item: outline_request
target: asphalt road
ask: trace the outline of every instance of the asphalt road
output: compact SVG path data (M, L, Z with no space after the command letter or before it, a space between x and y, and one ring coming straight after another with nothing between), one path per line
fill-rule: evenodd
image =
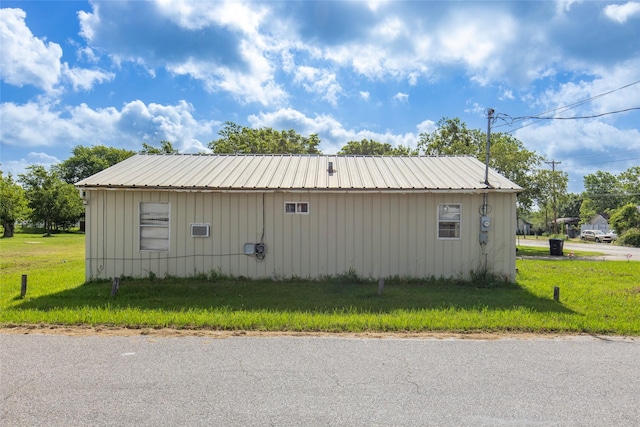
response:
M188 337L175 338L143 336L125 337L0 334L1 425L6 426L200 426L640 426L640 339L569 337L550 339L512 339L488 340L315 337L236 337L232 338Z
M566 257L571 250L578 250L604 253L604 256L592 257L598 260L609 260L640 261L640 248L636 248L614 245L607 243L583 242L571 242L565 241L563 244L563 252ZM545 247L549 248L549 239L541 237L537 239L528 235L526 239L519 235L515 243L519 246L530 246ZM632 257L626 257L629 253Z

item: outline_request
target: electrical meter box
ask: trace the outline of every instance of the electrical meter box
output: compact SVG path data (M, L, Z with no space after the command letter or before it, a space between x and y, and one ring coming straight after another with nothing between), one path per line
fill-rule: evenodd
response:
M480 226L480 231L489 231L491 226L491 218L488 216L483 216L481 217Z

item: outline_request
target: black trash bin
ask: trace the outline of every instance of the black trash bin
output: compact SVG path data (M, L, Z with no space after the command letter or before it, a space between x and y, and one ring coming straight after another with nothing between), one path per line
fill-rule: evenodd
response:
M549 239L550 251L550 255L555 256L563 256L563 239Z

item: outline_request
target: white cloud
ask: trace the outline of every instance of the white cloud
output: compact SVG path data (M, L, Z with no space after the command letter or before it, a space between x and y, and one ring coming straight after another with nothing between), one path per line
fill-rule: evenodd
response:
M79 34L88 40L93 40L95 36L94 28L96 28L101 24L99 15L100 3L92 3L93 13L91 13L81 10L77 14L80 26L80 32Z
M89 90L97 83L102 83L113 80L115 78L115 74L111 72L107 72L100 70L85 69L74 67L70 68L67 63L63 63L63 74L71 83L74 91L83 90Z
M569 174L570 182L570 191L575 192L581 191L583 175L603 170L616 174L637 164L637 160L629 160L629 151L640 150L640 132L636 129L623 130L599 121L591 120L570 120L566 121L553 121L538 125L534 125L522 128L515 132L514 136L523 142L525 146L548 159L562 162L562 170Z
M336 106L337 104L338 98L342 93L342 88L336 80L336 74L331 72L330 71L307 66L301 66L295 71L294 82L301 84L306 91L310 93L314 93L319 95L321 99L328 101L331 105Z
M99 60L99 56L94 50L89 47L78 47L76 54L77 59L80 60L85 60L91 63L97 63Z
M396 39L400 36L405 33L406 29L404 23L399 18L395 17L390 17L379 24L377 27L373 29L373 34L380 37L387 39Z
M348 141L359 141L363 139L371 139L394 146L403 145L409 147L416 147L418 137L415 133L395 134L389 131L382 133L364 130L345 129L343 125L330 115L319 115L311 118L296 110L288 108L278 110L271 113L262 113L250 116L249 121L252 127L256 128L263 127L270 127L276 129L293 129L304 137L313 134L318 134L321 141L320 149L327 154L336 154ZM428 123L424 122L422 128L428 128Z
M58 163L59 159L57 157L41 152L31 152L28 154L28 158L31 162L44 165L52 165Z
M120 2L93 4L93 13L78 12L82 34L93 48L105 49L116 63L130 62L143 66L152 76L157 68L163 68L176 75L185 75L202 82L206 91L213 93L224 91L229 93L241 103L258 103L264 106L280 106L287 100L288 95L274 77L276 67L271 54L281 52L280 43L271 39L261 28L268 11L266 6L230 1L223 2L173 1L159 0L151 3L135 2ZM118 18L123 13L135 13L145 16L123 21ZM168 39L177 40L172 43L153 42ZM148 37L139 37L140 31L145 31ZM111 37L114 31L119 33L121 37Z
M404 103L408 102L409 96L408 94L399 92L395 95L393 96L393 100L399 103Z
M430 133L437 129L437 123L431 120L424 120L423 122L419 123L416 127L418 131L418 133Z
M25 147L51 146L68 139L75 139L81 137L75 124L69 120L61 119L60 112L51 111L50 105L31 102L23 105L11 103L0 103L0 115L2 119L2 126L0 126L0 139L3 144Z
M11 173L16 180L19 174L27 173L27 167L31 165L40 165L48 169L52 166L60 163L61 161L56 157L43 152L29 152L26 158L15 160L3 161L1 167L2 171L5 173Z
M604 8L604 12L607 17L616 22L623 24L629 19L633 17L640 16L640 2L628 2L624 4L616 4L608 5Z
M467 101L467 104L471 104L471 106L464 109L464 112L468 114L472 114L478 116L486 116L485 111L487 107L484 106L476 102L471 103L470 101Z
M520 22L506 11L493 10L489 12L482 5L470 3L469 7L451 7L444 13L435 15L428 9L421 14L389 16L374 24L365 37L329 46L322 51L323 58L332 61L341 67L350 67L356 72L374 81L399 80L405 79L413 87L421 80L437 81L440 73L448 73L451 67L460 68L479 84L485 86L496 80L532 80L545 73L556 58L555 52L549 50L539 23L531 24ZM522 50L523 38L536 39L536 49Z
M259 28L267 13L265 8L255 3L246 3L234 1L207 2L183 0L156 0L155 4L159 11L168 19L176 23L183 28L191 30L198 30L213 25L225 26L243 33L257 35Z
M607 68L593 68L594 77L590 80L584 80L561 84L556 88L547 90L538 96L535 104L546 110L550 110L565 106L570 106L585 100L591 100L582 105L562 113L561 116L565 117L600 114L639 106L635 100L640 99L640 83L631 84L640 80L640 59L632 59ZM610 117L603 120L614 119Z
M243 51L245 57L250 63L250 69L245 71L223 66L217 66L205 61L201 61L191 58L184 62L166 65L169 71L178 75L188 75L195 79L203 81L207 91L213 93L221 90L229 92L241 103L259 103L265 106L280 105L286 101L288 95L279 84L273 80L272 68L268 61L254 47L245 45Z
M582 0L556 0L556 14L558 15L562 15L566 12L569 12L573 4L582 2Z
M359 94L362 99L366 101L369 100L370 96L370 92L366 91L360 91Z
M502 92L498 99L501 100L514 100L515 98L513 95L513 94L512 90L505 89L503 88L501 92Z
M57 84L61 74L61 64L62 50L59 44L51 42L46 42L34 36L25 23L26 14L22 9L0 9L0 43L2 50L0 69L0 75L3 81L14 86L32 85L48 92L52 92Z
M591 120L556 120L544 124L525 127L516 131L514 135L528 146L534 147L539 154L548 157L565 157L591 151L604 152L610 149L619 150L622 146L626 149L640 148L640 135L637 130L628 131L619 129L603 122Z
M61 63L63 51L60 45L35 37L25 23L26 13L20 9L0 9L0 26L2 51L0 69L0 75L3 81L16 86L31 85L43 90L49 95L59 95L64 88L64 84L70 83L74 91L83 90L90 90L95 84L110 81L115 78L115 74L98 69L85 69L77 67L71 67L66 63ZM97 62L98 58L90 48L78 48L79 57L85 57L92 62Z
M98 144L135 150L140 149L143 141L154 145L163 140L169 140L182 152L194 152L207 151L207 143L213 139L214 129L220 123L213 121L198 121L192 115L193 106L182 100L177 105L146 104L141 101L133 101L124 105L120 111L115 108L93 109L84 104L58 111L54 105L43 103L31 103L20 105L9 103L0 104L0 114L3 119L3 125L0 129L0 138L4 144L20 147L72 147L76 145Z

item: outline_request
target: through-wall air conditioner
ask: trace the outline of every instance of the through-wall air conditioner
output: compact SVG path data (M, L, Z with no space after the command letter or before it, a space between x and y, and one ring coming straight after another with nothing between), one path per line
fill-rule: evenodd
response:
M210 235L210 224L191 224L191 237L209 237Z

